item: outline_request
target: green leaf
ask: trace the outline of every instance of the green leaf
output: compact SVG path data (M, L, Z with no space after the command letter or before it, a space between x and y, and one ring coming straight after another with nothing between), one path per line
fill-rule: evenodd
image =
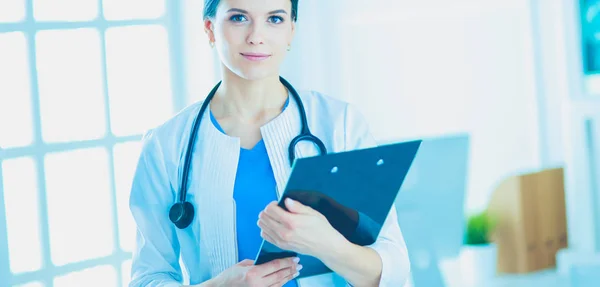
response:
M484 211L479 213L469 216L467 222L465 233L464 243L468 245L485 245L490 243L490 236L495 226L495 220L492 219L486 211Z

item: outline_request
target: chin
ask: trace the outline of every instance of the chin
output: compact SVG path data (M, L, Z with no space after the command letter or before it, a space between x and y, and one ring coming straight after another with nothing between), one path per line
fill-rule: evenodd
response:
M238 76L243 79L250 80L260 80L271 77L279 76L279 67L281 58L274 57L262 62L253 62L241 57L231 57L221 62L226 64L225 65L230 71Z
M232 70L235 74L244 79L249 80L260 80L278 75L278 74L277 70L264 67L251 67L253 68L245 67L240 67L242 68L232 69Z

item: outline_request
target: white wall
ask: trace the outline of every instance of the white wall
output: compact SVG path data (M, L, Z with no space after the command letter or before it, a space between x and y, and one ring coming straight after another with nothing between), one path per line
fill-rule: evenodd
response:
M536 84L529 2L520 0L470 1L394 1L393 7L381 9L388 1L380 0L367 7L357 5L356 14L342 31L347 32L343 43L345 56L341 70L348 80L343 88L346 99L360 106L371 123L375 135L382 140L419 137L466 131L472 134L472 154L467 205L468 212L484 208L492 191L501 179L511 174L540 167L540 152Z
M467 205L469 211L483 208L496 184L507 175L527 170L560 166L566 167L567 216L570 247L575 250L600 252L600 119L600 76L584 76L582 72L578 1L550 0L468 0L446 1L375 0L371 1L346 1L346 5L330 5L321 8L311 23L312 30L302 32L303 41L310 41L311 48L296 54L309 56L296 61L299 66L319 73L309 73L301 68L296 75L306 85L317 83L315 87L359 105L369 120L376 136L382 140L410 138L465 131L473 134L473 149ZM313 37L324 31L334 31L325 42ZM584 120L593 120L591 135L585 129ZM321 41L321 48L315 48L315 41ZM589 150L589 144L594 144L595 150ZM321 59L328 59L325 66Z
M188 104L205 98L207 94L216 82L217 78L215 74L215 61L214 54L209 45L208 38L204 31L203 24L203 9L204 1L200 0L181 0L184 2L182 6L182 14L184 18L184 29L183 34L185 53L185 65L186 71L185 78L188 94L183 96Z

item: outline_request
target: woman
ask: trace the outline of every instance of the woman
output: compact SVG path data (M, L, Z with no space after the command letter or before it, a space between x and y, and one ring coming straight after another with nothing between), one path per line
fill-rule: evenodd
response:
M180 259L193 286L333 286L350 284L354 286L403 286L409 274L408 254L393 208L374 244L366 246L355 245L339 233L321 213L296 201L285 201L287 211L276 205L290 172L290 158L318 155L323 148L332 153L375 146L365 121L355 109L347 104L315 92L295 93L292 87L279 76L279 69L294 36L298 0L206 0L204 22L210 45L217 50L223 66L222 79L205 101L190 106L163 124L146 133L131 192L130 208L137 225L137 243L133 258L131 286L181 286L183 278ZM295 280L303 267L297 258L286 258L255 265L253 261L264 239L282 249L319 258L333 273ZM290 155L287 146L301 132L303 112L311 132L322 141L322 146L306 143L299 144ZM189 189L184 199L190 204L179 204L181 186ZM190 151L189 175L185 171L186 151ZM197 137L189 133L197 128Z

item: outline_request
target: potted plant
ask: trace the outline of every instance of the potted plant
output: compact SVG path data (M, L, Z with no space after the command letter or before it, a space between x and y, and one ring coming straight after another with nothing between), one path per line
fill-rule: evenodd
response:
M468 216L465 230L464 245L461 252L460 258L462 273L467 285L470 286L485 286L496 273L496 256L497 249L492 240L492 236L496 221L485 211Z

